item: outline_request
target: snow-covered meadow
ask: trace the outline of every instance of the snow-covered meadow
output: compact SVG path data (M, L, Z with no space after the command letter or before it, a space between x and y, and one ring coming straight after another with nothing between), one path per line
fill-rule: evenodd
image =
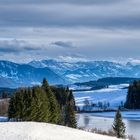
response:
M103 105L105 103L109 103L109 107L110 109L119 108L117 107L125 103L126 98L127 94L127 89L125 87L129 86L126 84L122 84L124 85L113 85L103 89L91 91L82 91L74 92L75 102L76 100L76 105L80 107L82 110L82 108L84 105L84 101L87 100L88 100L90 104L98 104L100 101Z

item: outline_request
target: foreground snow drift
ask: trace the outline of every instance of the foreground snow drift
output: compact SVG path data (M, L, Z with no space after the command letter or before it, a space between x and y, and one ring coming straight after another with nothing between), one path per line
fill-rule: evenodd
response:
M61 126L54 125L50 124L43 123L27 122L9 122L5 123L0 123L0 140L119 140L116 138L105 136L104 136L83 131L74 129Z

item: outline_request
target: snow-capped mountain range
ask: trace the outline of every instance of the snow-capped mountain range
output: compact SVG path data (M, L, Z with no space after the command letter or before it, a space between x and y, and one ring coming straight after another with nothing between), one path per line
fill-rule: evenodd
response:
M78 82L83 82L87 81L96 80L100 78L109 77L129 77L140 78L140 65L133 65L132 63L122 64L113 62L103 61L97 61L77 62L65 62L53 60L44 60L40 61L31 61L30 63L26 64L19 64L7 61L0 61L0 87L6 87L29 86L41 83L42 79L45 77L47 78L50 84L62 84Z
M27 64L17 64L12 62L6 61L0 61L0 87L12 87L25 86L29 86L36 85L40 84L45 77L47 78L50 84L57 84L62 83L66 80L64 80L58 75L49 68L48 67L40 68L36 68L31 66Z
M33 61L28 64L34 67L39 68L47 67L51 69L57 73L59 75L65 79L71 82L82 82L87 81L96 80L100 78L109 77L130 77L139 78L140 76L140 65L133 65L133 64L129 62L126 64L122 64L114 62L104 61L96 61L78 62L64 62L52 60L44 60L40 61Z

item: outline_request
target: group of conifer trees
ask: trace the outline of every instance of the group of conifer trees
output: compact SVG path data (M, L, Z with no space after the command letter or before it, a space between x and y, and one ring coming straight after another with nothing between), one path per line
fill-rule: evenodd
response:
M44 122L58 124L76 128L76 122L74 108L75 110L75 103L72 91L67 88L60 88L52 86L53 87L49 86L49 85L46 79L44 79L42 85L43 86L38 86L30 88L22 88L17 90L13 95L10 100L8 113L9 119L11 119L17 121L29 121Z
M140 109L140 81L134 81L134 83L132 84L130 84L128 91L126 102L125 104L125 108L130 109Z

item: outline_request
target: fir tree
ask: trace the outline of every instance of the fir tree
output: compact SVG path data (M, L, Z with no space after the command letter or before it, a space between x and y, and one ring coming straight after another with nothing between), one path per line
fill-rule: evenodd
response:
M9 110L8 115L9 113L9 118L14 118L16 120L21 120L22 117L23 119L23 109L24 107L22 94L23 90L22 89L20 93L19 89L13 96L10 101Z
M16 114L15 102L15 98L14 95L13 95L10 100L9 102L8 115L9 119L14 118L16 117L15 113Z
M125 108L132 109L140 109L140 81L134 81L134 82L132 85L131 83L128 89L128 92L125 105L124 104Z
M116 115L114 121L113 126L112 126L116 136L118 137L116 138L125 138L125 124L123 123L121 113L119 108L116 113Z
M44 122L49 122L49 115L50 117L49 107L48 100L45 92L39 87L34 87L33 90L33 96L31 104L31 108L29 116L30 116L29 119L33 121Z
M17 121L21 120L22 121L31 121L44 122L57 124L66 125L70 127L76 127L76 122L74 108L75 110L75 101L72 92L67 88L50 87L46 79L44 79L41 87L37 86L32 88L26 88L18 89L13 95L10 100L9 108L8 113L9 119L13 119Z
M69 102L66 106L66 110L64 111L66 111L65 120L65 125L69 127L76 128L77 126L76 118L75 117L75 113L73 108L70 104Z
M50 113L49 122L52 123L59 123L61 118L60 115L60 107L56 99L56 98L51 90L50 86L49 85L47 80L45 78L43 81L42 87L46 93L47 99L48 97L49 105L49 109Z
M77 126L75 115L75 110L74 112L75 106L75 101L71 90L70 92L67 87L67 90L66 90L68 93L67 101L66 105L65 116L65 125L69 127L76 128Z

